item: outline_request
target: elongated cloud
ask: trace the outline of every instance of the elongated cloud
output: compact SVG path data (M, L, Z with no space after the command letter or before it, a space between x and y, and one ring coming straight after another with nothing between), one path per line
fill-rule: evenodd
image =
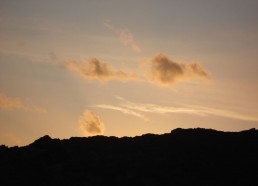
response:
M178 63L173 61L168 57L164 54L159 54L150 59L145 61L144 65L147 77L150 81L163 86L169 86L175 83L181 81L186 80L197 79L195 78L206 80L210 78L208 73L200 64L194 63L189 64L185 63Z
M16 98L12 98L0 93L0 108L5 109L19 109L24 108L24 103L20 100Z
M95 107L108 109L115 110L141 118L145 120L149 120L148 119L143 113L161 114L167 114L171 113L178 114L187 114L201 116L213 115L215 116L228 118L242 120L249 121L253 121L257 122L258 120L258 119L257 115L246 114L235 111L225 109L221 109L196 105L188 105L181 107L176 107L159 105L155 104L137 103L128 101L123 98L119 97L117 98L122 102L117 105L95 105L97 106Z
M79 120L79 124L85 135L88 136L102 135L104 132L104 123L100 120L99 116L98 116L94 113L92 111L86 110Z
M123 71L114 69L110 64L99 61L97 58L91 58L87 60L86 60L82 63L77 62L75 61L71 61L65 62L65 64L68 68L77 72L82 76L87 79L94 79L102 81L106 81L108 80L115 79L123 81L131 79L135 79L137 77L133 74L130 74Z
M45 109L32 105L26 104L24 102L17 98L13 98L9 96L3 95L5 94L0 93L0 109L20 109L32 112L43 113L47 112L46 111Z
M208 107L190 105L186 107L176 107L164 106L153 104L149 104L135 103L126 101L125 103L121 105L124 108L129 109L133 111L153 113L159 114L174 113L188 114L204 116L208 115L212 115L234 119L236 119L248 121L258 121L258 117L253 115L249 115L229 110L223 109L219 109Z
M101 105L97 105L94 107L107 109L112 110L119 111L125 114L132 115L140 118L145 120L149 120L146 117L138 112L125 108L119 106L115 106L111 105L99 104Z
M175 107L164 106L153 104L145 104L139 103L127 102L123 104L122 105L122 106L128 109L134 110L137 111L153 113L161 114L172 113L180 113L189 114L200 115L202 116L206 114L201 110L191 108Z
M107 21L107 22L104 23L105 26L114 32L119 36L121 43L125 45L126 46L132 47L130 48L135 52L139 52L137 53L141 52L141 49L135 41L134 38L133 34L127 29L121 29L121 30L114 28L114 27L111 23Z

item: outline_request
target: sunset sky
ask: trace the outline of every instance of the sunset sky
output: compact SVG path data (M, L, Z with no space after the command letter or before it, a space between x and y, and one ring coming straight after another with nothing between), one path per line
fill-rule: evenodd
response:
M126 1L116 0L26 0L20 1L0 0L0 143L10 146L19 145L26 145L47 134L54 138L69 138L73 136L90 136L95 135L118 136L134 136L146 133L165 134L176 128L210 128L226 131L238 131L258 127L258 0L130 0Z

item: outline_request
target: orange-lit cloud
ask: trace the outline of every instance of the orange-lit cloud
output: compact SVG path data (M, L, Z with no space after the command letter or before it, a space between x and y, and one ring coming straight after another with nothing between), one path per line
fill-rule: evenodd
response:
M113 24L112 26L110 22L111 21L106 21L104 24L105 26L114 32L118 35L119 35L121 43L122 43L126 46L130 46L131 48L134 52L139 52L137 53L141 52L141 49L135 41L134 38L133 34L127 29L120 29L122 30L114 28Z
M24 102L17 98L13 98L5 95L1 93L0 94L0 109L20 109L32 112L43 113L47 112L46 111L45 109L32 105L26 104Z
M133 73L129 73L125 71L116 69L110 64L103 62L96 58L88 58L81 62L73 61L69 61L63 62L67 68L76 72L88 80L98 80L104 82L104 81L115 80L125 81L132 80L146 82L150 82L159 85L168 87L176 83L184 81L197 79L206 80L210 80L210 75L200 64L196 63L178 63L173 61L168 57L164 54L159 54L151 58L144 61L143 65L145 73L145 76Z
M87 60L86 60L82 63L77 62L75 61L71 61L65 62L65 64L68 68L77 72L82 76L87 79L94 79L102 81L106 81L108 80L115 79L123 81L131 79L136 79L136 75L132 74L119 70L114 69L110 64L99 61L97 58L91 58Z
M82 116L80 117L79 124L83 132L86 136L90 136L101 135L104 133L104 123L100 120L99 116L98 116L94 113L92 111L86 110Z
M200 64L194 63L180 63L172 61L167 55L163 54L159 54L150 59L145 61L143 66L144 66L146 73L147 78L152 82L163 86L170 86L175 83L182 81L194 79L200 79L207 80L210 78L209 74Z

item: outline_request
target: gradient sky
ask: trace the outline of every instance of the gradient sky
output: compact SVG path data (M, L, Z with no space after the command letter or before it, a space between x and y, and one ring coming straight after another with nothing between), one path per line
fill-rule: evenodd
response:
M228 131L238 131L258 127L258 0L132 0L128 1L114 0L77 0L73 1L33 0L14 1L0 0L0 144L11 146L28 144L40 137L47 134L54 138L69 138L73 136L86 136L102 134L109 136L134 136L146 133L166 133L175 128L190 128L200 127Z

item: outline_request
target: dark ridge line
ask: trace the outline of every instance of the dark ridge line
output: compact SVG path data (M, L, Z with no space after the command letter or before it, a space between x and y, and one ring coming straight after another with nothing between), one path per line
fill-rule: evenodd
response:
M0 145L0 151L2 147L3 148L21 148L30 146L36 143L44 142L57 141L59 142L71 140L74 141L82 140L101 139L114 139L118 140L121 139L121 140L125 139L130 140L137 139L150 136L154 137L163 136L170 136L168 135L176 136L181 135L197 137L200 135L199 137L205 135L209 135L210 137L218 135L222 135L226 136L227 135L232 137L235 136L258 134L257 129L253 128L246 130L238 131L240 132L234 131L222 131L209 128L201 128L197 127L199 128L177 128L173 129L170 133L158 134L148 133L137 136L132 137L124 136L123 137L109 136L100 135L85 137L71 137L66 139L52 138L48 135L45 135L36 140L30 144L29 145L21 146L15 146L9 147L5 145Z
M254 129L245 130L238 132L226 132L200 128L190 129L176 128L169 133L161 134L145 134L140 136L130 137L99 136L89 137L72 137L68 139L53 139L47 135L43 136L27 146L19 147L12 147L0 146L0 185L27 185L54 186L58 185L67 186L79 185L96 186L112 185L117 186L130 186L134 185L138 186L165 186L169 185L178 186L198 185L203 186L249 186L258 185L258 163L257 159L258 155L258 130Z

